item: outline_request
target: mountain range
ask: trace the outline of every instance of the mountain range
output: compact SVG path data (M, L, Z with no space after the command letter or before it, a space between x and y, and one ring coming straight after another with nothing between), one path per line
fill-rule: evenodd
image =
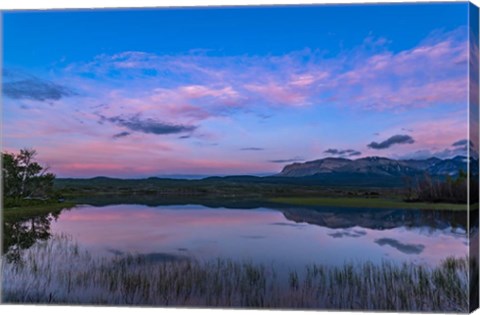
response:
M288 177L305 177L327 175L342 175L383 176L400 177L421 175L425 173L435 177L442 177L447 176L456 177L462 171L467 172L468 158L463 156L457 156L449 159L441 159L434 157L421 160L407 159L409 160L398 160L381 157L366 157L352 160L344 158L327 158L301 163L295 163L286 165L280 173L275 176ZM471 163L473 173L478 173L478 162L476 163Z
M349 187L371 187L392 188L405 186L405 177L418 178L427 174L435 178L444 179L447 175L456 178L462 171L466 173L469 159L463 156L457 156L453 158L445 159L438 158L398 160L381 157L366 157L357 159L335 158L326 158L300 163L294 163L286 165L279 174L262 176L244 175L216 176L210 176L202 178L167 178L152 177L145 179L124 179L101 177L87 179L55 178L55 184L58 188L67 189L97 189L114 190L135 188L143 191L155 189L160 189L163 194L184 194L192 191L196 193L212 190L216 193L223 191L227 194L236 189L240 191L252 189L254 194L263 189L270 192L275 189L275 185L280 185L282 189L288 186ZM470 158L471 172L478 175L478 159Z

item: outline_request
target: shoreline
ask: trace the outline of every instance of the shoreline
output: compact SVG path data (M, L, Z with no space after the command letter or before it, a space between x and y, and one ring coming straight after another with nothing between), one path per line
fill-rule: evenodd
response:
M354 208L395 209L427 210L450 211L459 211L478 210L478 204L471 205L469 210L468 205L464 204L437 203L417 202L407 202L396 199L348 197L313 197L309 196L305 197L278 197L251 199L247 196L244 198L237 196L234 198L222 196L208 196L205 200L199 199L192 200L194 204L204 205L204 201L215 200L215 206L220 206L223 204L227 207L236 205L231 201L237 201L240 199L257 203L260 208L264 202L272 205L313 207ZM3 208L2 213L2 217L4 221L20 221L39 216L58 213L65 209L70 209L79 203L71 199L64 202L59 202ZM183 199L187 204L190 198L178 198L182 196L171 196L175 204L181 204ZM165 198L159 197L159 201L169 201L169 198ZM108 195L114 199L123 195ZM251 205L247 208L256 208ZM238 208L243 205L237 204Z
M464 204L439 203L417 202L408 202L400 200L377 198L353 198L347 197L343 198L327 197L275 197L268 200L277 203L298 206L328 206L337 207L360 208L385 208L404 209L427 210L440 210L463 211L469 210L468 205ZM478 204L472 206L470 210L474 209L478 209Z

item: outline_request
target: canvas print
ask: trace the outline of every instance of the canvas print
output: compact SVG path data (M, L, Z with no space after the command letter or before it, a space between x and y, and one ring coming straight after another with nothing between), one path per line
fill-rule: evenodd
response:
M478 8L469 2L446 3L307 5L70 10L2 11L2 218L1 299L6 304L42 304L382 311L466 313L478 308L478 197L479 169Z

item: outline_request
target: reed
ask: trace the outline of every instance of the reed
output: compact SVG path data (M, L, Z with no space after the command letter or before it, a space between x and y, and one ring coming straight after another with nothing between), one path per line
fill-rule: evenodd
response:
M64 236L56 236L51 240L39 243L22 253L22 259L15 263L2 260L2 297L4 303L123 305L271 308L385 310L408 311L468 312L468 259L449 258L435 268L412 264L399 265L386 261L380 264L366 263L359 264L347 263L343 266L309 265L302 271L293 271L285 276L272 266L221 259L206 261L183 260L166 262L154 262L139 256L130 255L111 259L103 258L94 258L86 251L79 248L71 238Z

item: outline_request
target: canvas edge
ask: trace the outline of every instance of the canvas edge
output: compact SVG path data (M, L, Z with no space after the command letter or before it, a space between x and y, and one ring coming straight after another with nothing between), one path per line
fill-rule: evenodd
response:
M479 266L478 262L479 236L478 232L479 226L478 205L479 193L479 184L480 180L478 172L473 173L472 170L479 169L478 151L479 145L479 52L479 8L471 2L469 4L468 17L469 39L468 43L469 47L468 80L469 84L468 93L468 118L469 132L468 137L472 144L468 146L468 156L469 160L468 169L468 175L469 183L467 187L469 199L468 210L469 263L469 311L472 312L479 308Z
M480 0L322 0L318 1L298 0L252 0L248 1L236 0L184 0L157 2L126 0L121 3L107 0L96 1L92 2L88 0L81 3L77 1L65 2L61 5L52 0L51 3L45 4L40 1L36 2L32 0L33 5L24 3L25 1L18 2L14 5L0 3L0 12L11 13L53 11L84 11L88 12L92 10L100 11L123 10L127 11L136 10L150 10L148 9L163 10L194 9L219 9L224 8L228 9L255 8L286 7L286 8L295 7L332 6L343 6L360 5L364 6L373 5L431 5L454 4L464 4L468 5L472 1L477 1L480 5Z
M3 112L3 55L4 41L3 38L4 28L3 19L4 13L0 8L0 147L3 153L3 150ZM3 253L3 208L3 170L0 176L0 241L0 252ZM3 281L0 281L0 304L3 304ZM3 276L3 265L4 261L3 258L0 258L0 271L2 272L0 275L0 280ZM0 154L0 164L3 168L3 155Z
M469 1L468 11L469 47L468 60L469 58L468 75L468 82L469 86L468 91L468 139L474 143L474 147L478 150L479 146L479 85L479 49L478 45L479 41L479 36L478 32L479 24L479 7L475 4ZM469 189L468 214L469 259L470 259L469 278L469 312L473 312L479 308L479 266L478 259L479 237L478 230L479 226L478 203L473 202L475 193L478 199L480 191ZM152 7L139 8L135 7L111 7L96 8L99 10L108 10L112 9L123 10L150 9L207 8L226 7L222 5L216 6L192 6ZM81 10L86 9L85 7L60 9L56 8L28 9L0 9L0 29L3 29L3 14L12 12L25 11L52 10ZM360 3L365 5L388 4L433 4L458 3L454 0L452 1L435 1L429 2L425 1L400 3L396 2L388 2L382 1L370 3L370 2ZM2 89L1 74L0 77L0 148L3 148L3 117L2 112L3 104L1 101ZM474 162L470 159L468 170L470 184L473 182L480 183L480 178L478 174L473 175L470 171L473 163L479 164L478 154L474 155L478 159ZM348 3L309 3L295 4L290 6L340 5L359 4L356 2ZM3 69L3 32L0 32L0 70ZM3 211L2 181L0 179L0 212ZM2 238L3 214L0 217L0 238ZM3 304L2 293L1 280L0 283L0 304ZM278 6L271 4L261 4L256 6ZM469 147L468 157L474 157ZM0 249L2 249L3 243L3 238L0 244ZM235 5L230 7L244 7ZM476 215L471 213L476 210ZM469 234L473 231L475 235ZM332 310L341 312L343 310ZM283 4L283 6L288 6L288 4ZM326 310L321 310L322 314ZM477 32L472 31L474 28Z

